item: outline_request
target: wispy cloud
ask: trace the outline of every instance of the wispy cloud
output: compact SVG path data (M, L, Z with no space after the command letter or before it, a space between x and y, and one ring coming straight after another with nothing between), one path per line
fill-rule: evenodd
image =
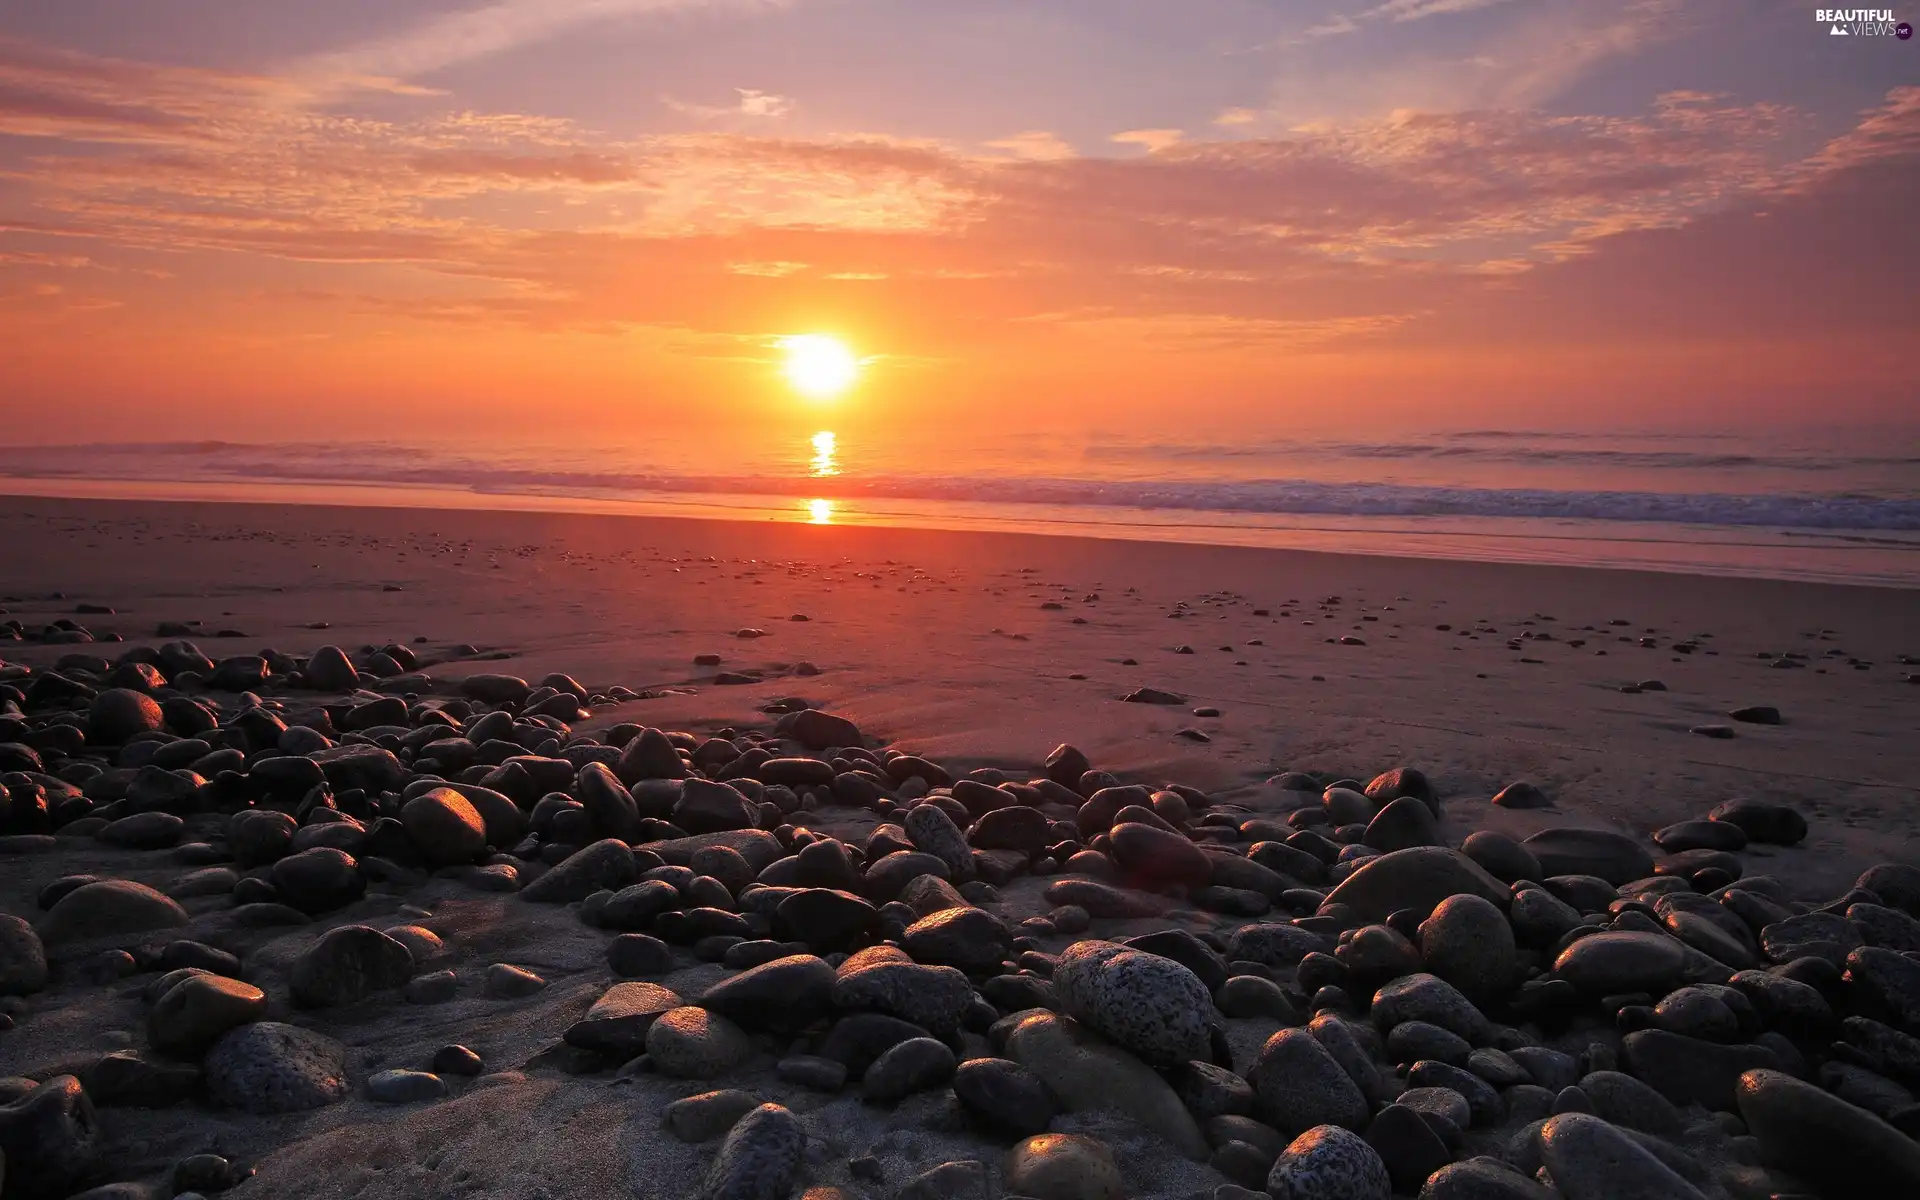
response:
M407 80L546 40L587 24L625 17L691 15L708 12L748 11L788 7L794 0L499 0L483 7L439 16L401 32L301 60L290 67L286 74L319 90Z
M736 88L737 100L733 105L706 105L662 95L662 102L675 112L702 120L718 120L737 117L775 119L789 115L795 109L795 101L791 98L757 89Z
M1309 39L1357 33L1365 24L1379 22L1405 23L1439 16L1461 14L1511 3L1514 0L1386 0L1374 7L1354 14L1334 14L1307 29L1303 36Z

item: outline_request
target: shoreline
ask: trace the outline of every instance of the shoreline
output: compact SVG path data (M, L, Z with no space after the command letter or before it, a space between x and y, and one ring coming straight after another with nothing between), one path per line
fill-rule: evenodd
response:
M1074 508L1000 503L920 503L881 500L885 509L851 498L798 500L790 496L713 493L653 493L649 499L446 488L407 484L109 480L0 476L0 503L48 500L278 506L382 510L568 514L651 520L690 520L762 525L805 525L1269 550L1380 558L1550 567L1920 591L1920 543L1831 530L1770 530L1780 542L1759 539L1761 527L1716 529L1720 540L1657 536L1664 527L1630 537L1633 522L1607 533L1604 521L1561 534L1534 523L1479 519L1449 530L1432 518L1403 518L1366 524L1369 518L1179 510L1102 509L1098 520ZM1845 573L1819 567L1844 554L1878 554L1877 571L1857 561Z

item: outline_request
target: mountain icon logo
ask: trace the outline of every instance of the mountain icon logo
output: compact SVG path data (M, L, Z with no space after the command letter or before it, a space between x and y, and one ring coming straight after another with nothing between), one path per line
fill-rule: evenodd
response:
M1830 36L1849 36L1848 31L1835 24L1830 31Z

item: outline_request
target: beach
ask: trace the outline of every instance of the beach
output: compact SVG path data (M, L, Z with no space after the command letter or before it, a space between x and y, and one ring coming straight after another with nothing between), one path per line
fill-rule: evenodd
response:
M0 660L48 672L69 655L106 657L187 637L211 658L409 647L436 694L455 695L470 674L567 675L600 697L620 686L643 698L593 705L571 732L593 736L626 724L708 738L720 730L772 732L781 700L850 720L875 752L917 754L958 776L983 767L1026 781L1063 742L1124 784L1181 785L1244 814L1285 814L1275 779L1292 771L1363 782L1402 766L1431 779L1442 845L1486 829L1520 839L1567 827L1645 836L1738 799L1792 807L1809 829L1797 846L1749 845L1745 869L1777 879L1796 901L1824 904L1875 862L1920 863L1920 685L1920 613L1912 590L1660 573L1012 534L568 513L15 498L0 500L2 616L34 631L65 618L96 640L0 642ZM448 1007L367 1002L319 1023L362 1055L348 1073L417 1064L443 1042L487 1042L488 1082L444 1104L386 1110L360 1099L287 1119L103 1108L107 1140L147 1148L113 1161L124 1172L211 1147L260 1170L236 1195L362 1196L692 1194L708 1155L660 1133L658 1106L711 1085L774 1093L811 1122L813 1177L855 1189L844 1159L873 1154L893 1187L966 1148L960 1135L848 1100L811 1100L766 1072L715 1085L604 1075L554 1059L555 1038L608 983L603 933L567 915L473 887L447 870L418 887L376 885L354 906L321 919L429 925L462 975L512 961L541 974L546 989L510 1009L470 988ZM33 1076L132 1044L142 977L91 990L56 954L55 982L0 1040L0 1076ZM76 871L171 886L187 867L161 854L57 835L61 850L8 858L0 898L8 912L34 917L40 889ZM1076 1116L1066 1127L1107 1139L1139 1196L1204 1196L1221 1178L1109 1116ZM188 902L194 936L235 947L281 1012L278 982L315 928L229 930L222 898ZM787 820L858 844L879 818L825 806ZM1007 921L1047 913L1036 877L1004 887ZM725 976L716 963L684 963L663 980L688 997ZM1248 1062L1281 1021L1231 1022L1233 1049ZM1522 780L1541 789L1546 807L1495 807L1493 795ZM311 696L269 687L262 695L295 711ZM1117 921L1097 936L1145 932L1160 922Z

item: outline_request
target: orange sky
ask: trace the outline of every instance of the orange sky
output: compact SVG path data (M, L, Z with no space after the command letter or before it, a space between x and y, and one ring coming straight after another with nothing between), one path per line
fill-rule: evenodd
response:
M1920 336L1920 99L1913 43L1862 46L1850 61L1784 5L1755 31L1792 69L1744 71L1680 5L1394 1L1329 22L1321 9L1201 0L1189 13L1209 36L1163 33L1156 5L1041 3L941 33L925 6L620 0L350 6L327 28L304 6L198 4L205 29L106 22L111 5L81 1L0 43L0 413L20 440L60 442L171 437L505 436L588 428L625 441L669 428L735 430L818 422L774 370L778 336L831 331L871 358L861 386L834 409L838 425L1162 430L1851 422L1915 427ZM1052 75L1006 59L1025 39L1083 48ZM1540 9L1552 9L1560 40L1532 33Z

